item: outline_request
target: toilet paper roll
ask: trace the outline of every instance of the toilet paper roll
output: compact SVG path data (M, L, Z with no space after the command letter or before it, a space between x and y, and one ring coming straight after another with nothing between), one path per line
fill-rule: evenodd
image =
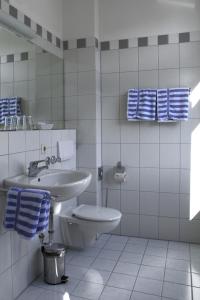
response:
M116 183L122 183L126 181L126 176L128 175L124 172L125 173L114 173L114 179Z

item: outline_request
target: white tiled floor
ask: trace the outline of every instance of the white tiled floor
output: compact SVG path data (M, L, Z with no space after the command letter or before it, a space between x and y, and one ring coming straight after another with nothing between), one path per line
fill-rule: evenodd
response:
M69 283L53 286L44 283L42 277L38 278L17 300L79 300L83 299L90 300L165 300L169 299L182 300L200 300L200 245L167 241L141 239L139 238L110 235L102 235L95 244L94 246L84 251L68 251L66 257L66 275L69 275Z

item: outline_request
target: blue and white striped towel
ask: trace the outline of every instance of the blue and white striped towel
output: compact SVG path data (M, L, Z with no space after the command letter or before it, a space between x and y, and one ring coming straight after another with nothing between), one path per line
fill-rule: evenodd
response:
M138 120L155 120L156 118L156 101L157 91L154 89L139 89L141 90L135 89L129 89L128 93L127 110L127 118L129 121Z
M186 120L188 119L189 107L189 101L190 89L188 88L173 88L169 89L159 89L157 92L157 117L158 121L171 121Z
M0 124L4 124L5 117L10 116L21 115L22 111L21 110L21 98L15 97L11 97L13 98L4 98L0 99Z
M7 203L4 220L4 227L10 230L14 230L24 237L28 239L32 239L37 234L46 230L48 226L49 213L50 209L50 194L48 191L29 189L24 189L12 187L8 192L7 199Z

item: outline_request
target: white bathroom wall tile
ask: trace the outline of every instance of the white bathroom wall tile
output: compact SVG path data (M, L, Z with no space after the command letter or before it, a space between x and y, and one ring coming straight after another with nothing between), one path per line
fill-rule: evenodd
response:
M160 192L173 193L179 193L179 170L177 169L160 169Z
M119 98L117 97L103 97L102 100L102 118L103 120L108 119L119 119Z
M120 144L102 144L102 152L103 164L108 166L112 166L116 165L119 160L120 162Z
M11 247L10 232L6 232L8 233L1 234L0 237L0 250L1 248L0 255L0 273L2 273L11 266Z
M65 87L64 85L65 91L65 96L68 97L76 95L78 95L78 73L69 73L65 74Z
M180 145L181 153L181 168L187 168L185 169L189 168L188 169L190 168L191 160L191 145L189 144L182 144Z
M65 51L64 54L64 71L65 73L76 72L78 71L78 67L77 56L78 51L77 49L73 49L71 50Z
M14 74L13 68L14 64L12 63L4 63L6 64L1 64L1 82L3 83L7 82L5 83L13 82L13 78Z
M140 144L140 167L153 167L155 168L159 166L159 145L157 144Z
M15 176L17 175L24 174L25 172L25 152L21 153L13 154L9 155L9 177Z
M107 203L108 207L113 208L119 210L120 210L120 191L118 190L113 190L109 189L107 195ZM105 196L106 198L106 195Z
M65 120L76 120L78 117L78 96L73 96L69 97L65 97Z
M102 51L101 54L101 69L102 73L108 73L119 72L119 51L117 50L111 50L109 51Z
M79 205L83 204L90 205L96 205L96 193L90 192L83 192L78 198L78 203Z
M2 83L1 86L1 98L13 97L14 95L14 83Z
M77 143L80 144L94 144L96 141L96 121L94 120L79 120L78 124L78 128Z
M179 143L180 141L180 126L182 126L178 123L163 124L165 123L161 124L160 125L160 143Z
M160 193L160 216L168 217L172 217L177 218L179 217L179 194L178 194Z
M174 88L179 87L180 78L179 73L180 72L179 69L162 69L160 70L159 71L159 88Z
M199 67L200 65L200 42L192 42L190 43L184 43L180 44L180 67Z
M120 124L118 120L104 120L103 124L102 125L102 142L105 143L119 143L120 141Z
M57 147L57 142L60 141L61 141L62 137L62 130L53 130L52 133L52 142L51 140L52 144L51 147L52 145L52 149L53 148Z
M139 74L139 88L143 89L148 88L158 88L158 70L149 70L145 71L140 71Z
M39 133L39 137L40 147L42 146L40 145L44 145L48 148L50 148L52 143L52 139L51 132L50 130L41 130Z
M160 45L159 48L159 68L161 69L178 68L179 68L179 44L170 44L166 45Z
M1 144L0 151L0 155L3 155L8 154L8 134L7 132L3 133L5 132L0 132L0 138Z
M138 71L138 48L131 48L127 49L124 49L119 51L120 67L120 72L137 71Z
M10 132L9 135L9 152L10 154L14 153L23 152L25 149L25 132L21 131L22 132Z
M39 131L26 131L25 133L26 147L26 151L35 150L40 148L39 141Z
M44 75L46 76L38 76L36 80L37 87L36 94L38 98L50 98L51 96L51 78L52 77ZM19 90L19 92L21 92L23 87L20 88L20 81L16 86L16 91ZM20 95L20 93L18 94Z
M15 62L14 65L14 81L26 81L28 77L28 61L21 61L19 62Z
M159 213L159 195L158 193L148 192L140 192L140 214L147 215L152 215L157 216Z
M180 193L190 194L188 193L190 193L190 170L186 169L181 169L180 180Z
M121 159L124 165L128 167L139 167L139 144L121 144Z
M140 143L159 143L159 124L152 122L141 122L140 125Z
M125 182L123 183L121 188L123 189L121 190L137 190L138 192L139 188L139 168L133 168L127 167L126 169L127 173L127 177Z
M200 132L199 120L195 119L190 119L186 122L182 122L181 125L181 143L192 143L192 139L199 136Z
M115 96L119 95L119 73L113 73L109 74L102 74L102 96Z
M16 263L16 264L12 266L12 270L13 286L13 294L14 300L28 285L28 260L27 256L25 256L20 260ZM20 277L19 275L20 273Z
M121 143L139 143L139 123L137 122L133 123L131 122L129 123L122 121L120 125L121 127Z
M180 218L189 219L190 217L190 194L180 194Z
M180 240L188 242L199 243L200 241L199 233L200 227L199 221L197 220L191 220L181 219L180 222Z
M141 215L140 218L140 236L148 238L158 238L158 217L154 216L149 216Z
M96 54L95 56L96 49L91 47L92 48L84 48L78 49L77 57L78 67L78 72L86 71L90 71L95 70L96 67L95 62Z
M140 168L140 191L148 191L157 192L159 188L159 169L155 168Z
M180 145L178 144L161 144L160 147L160 167L163 168L180 168Z
M28 254L28 241L22 238L15 232L11 232L11 241L12 259L12 264L14 264L24 256Z
M89 95L96 94L96 72L94 71L89 71L85 72L79 72L78 75L78 95Z
M95 145L89 144L80 144L78 147L78 154L77 152L78 158L78 166L81 167L87 167L91 168L95 167L96 163L96 149Z
M4 156L0 156L0 167L1 165L0 172L0 182L7 177L8 177L8 155L2 155Z
M96 117L96 97L95 95L91 95L83 96L83 95L78 97L78 119L95 119Z
M179 240L179 219L174 218L170 218L160 217L159 220L159 239L170 240L175 240L175 241Z
M138 72L123 72L121 73L120 74L120 96L127 95L129 89L138 88Z
M198 300L200 297L200 288L195 288L194 286L193 291L193 298L194 300Z
M184 87L188 87L191 88L191 96L190 98L192 102L197 100L196 98L198 95L197 93L194 97L193 90L198 86L199 82L200 68L198 67L192 68L188 67L186 68L181 68L180 71L180 85Z
M139 192L137 191L121 191L121 210L123 213L134 214L139 214Z
M11 269L7 269L5 272L0 275L0 282L1 298L3 300L13 300L13 296L12 283L12 276Z
M158 47L156 46L151 46L149 47L140 47L139 50L139 70L150 70L157 69L158 67Z

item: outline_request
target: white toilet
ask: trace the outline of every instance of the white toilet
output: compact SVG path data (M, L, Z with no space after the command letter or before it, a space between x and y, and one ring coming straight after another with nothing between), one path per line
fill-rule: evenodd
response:
M89 205L81 205L73 209L69 209L61 213L60 216L61 231L64 244L70 248L82 249L86 247L91 245L95 240L97 233L106 233L110 232L116 228L120 222L121 218L121 212L115 209Z

